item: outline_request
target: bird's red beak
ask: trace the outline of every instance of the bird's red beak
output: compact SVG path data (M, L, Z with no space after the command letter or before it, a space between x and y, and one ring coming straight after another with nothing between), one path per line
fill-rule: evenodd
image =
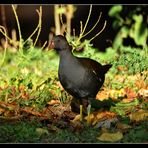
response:
M48 50L54 49L55 45L54 47L54 41L52 39L49 43L48 49L50 49Z

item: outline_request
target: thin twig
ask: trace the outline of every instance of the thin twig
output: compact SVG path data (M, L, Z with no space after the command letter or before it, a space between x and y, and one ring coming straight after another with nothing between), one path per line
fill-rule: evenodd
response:
M60 25L59 14L57 12L58 8L59 10L59 5L55 5L54 8L54 12L55 26L56 30L55 34L57 35L60 34Z
M38 28L39 28L37 36L35 40L34 45L35 46L37 42L41 31L42 19L42 6L40 6L40 11L37 10L37 12L39 16L39 21Z
M73 29L73 33L74 39L76 37L75 30L76 29Z
M5 37L6 38L8 39L11 44L13 41L8 35L7 37L7 35L4 30L4 32L3 33L2 29L5 30L5 28L5 27L0 25L0 31Z
M46 46L47 42L46 40L45 42L41 48L41 50Z
M74 11L74 6L72 4L68 4L70 5L67 5L67 11L65 13L67 21L67 32L69 35L70 37L71 33L71 21L73 17L74 12L75 10Z
M83 24L81 20L80 22L80 34L82 34L83 26Z
M5 28L3 27L5 34L4 32L5 36L5 40L6 39L4 47L4 53L1 65L1 68L3 64L6 56L6 53L8 44L8 40L6 36L7 33Z
M39 27L41 22L40 21L42 20L40 20L42 16L42 13L40 16L40 14L37 10L37 12L39 16L39 21L37 26L31 35L24 41L23 46L31 37L32 39L32 37L37 31Z
M89 40L90 42L100 34L101 34L104 29L105 29L107 22L106 20L103 27L101 30L101 31L98 32L94 37Z
M80 34L76 42L76 46L82 38L84 33L89 21L92 10L92 5L90 5L89 13L84 27L82 31L82 22L80 20Z
M87 19L87 20L83 29L82 33L80 35L81 38L84 33L89 21L92 10L92 5L90 5L90 8L89 13Z
M93 27L92 27L90 31L89 31L85 34L81 36L84 37L94 30L98 23L99 23L102 13L103 12L101 12L97 21Z
M15 6L13 4L12 7L16 20L19 33L19 40L20 38L19 46L19 50L23 49L22 48L22 38L20 25L17 14L15 8Z

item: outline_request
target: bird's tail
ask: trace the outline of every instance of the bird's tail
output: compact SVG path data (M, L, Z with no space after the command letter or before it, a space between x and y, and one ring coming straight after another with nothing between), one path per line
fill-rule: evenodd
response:
M103 69L104 73L108 73L106 72L113 66L110 64L106 64L108 65L103 65Z

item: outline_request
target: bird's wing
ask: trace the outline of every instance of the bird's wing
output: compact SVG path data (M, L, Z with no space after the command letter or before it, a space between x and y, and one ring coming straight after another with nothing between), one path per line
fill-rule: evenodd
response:
M89 69L93 69L91 70L94 71L97 75L103 72L102 69L103 66L101 64L94 60L87 58L79 58L80 61L83 66Z
M89 68L87 69L91 69L98 75L107 73L107 71L113 66L111 64L103 65L102 65L98 62L94 60L87 58L79 58L81 62L82 65L83 63L83 66Z

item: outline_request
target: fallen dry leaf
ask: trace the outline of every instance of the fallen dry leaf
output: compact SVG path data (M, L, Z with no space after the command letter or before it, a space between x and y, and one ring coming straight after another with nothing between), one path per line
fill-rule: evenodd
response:
M148 97L148 90L144 89L140 89L138 92L138 95L142 97Z
M148 110L139 110L139 111L132 113L129 115L131 121L133 121L137 122L142 121L148 119Z
M52 89L49 89L49 91L53 97L54 96L56 98L58 98L58 95L56 91Z
M47 104L51 105L60 104L60 100L52 100L47 103Z
M109 97L115 100L116 100L120 97L124 97L125 95L126 94L124 89L117 90L113 90L113 89L109 91Z
M126 131L131 128L132 128L132 126L122 123L118 122L116 126L117 128L118 129L122 131L122 132Z
M70 127L73 132L77 132L80 133L84 128L84 126L82 122L80 122L80 119L73 122L72 120L70 123Z
M124 89L128 99L132 101L132 99L133 101L135 97L136 99L137 95L132 89L127 87L127 88Z
M24 85L20 85L18 88L18 89L20 92L24 92L26 87Z
M103 100L108 98L109 97L108 92L107 90L102 90L104 91L99 91L97 95L96 94L96 99L103 101Z
M64 111L62 116L64 116L62 117L68 120L73 120L75 118L76 114L76 113L69 111Z
M138 89L148 89L148 84L147 86L146 81L142 80L141 77L139 79L135 81L135 84Z
M44 134L48 134L48 130L46 129L40 128L36 128L36 133L40 136Z
M32 115L40 117L48 118L46 115L41 112L36 111L33 107L25 107L20 109L22 110L20 111L25 112Z
M80 121L80 113L78 116L77 114L73 120L70 121L73 123L77 122L75 121Z
M133 101L133 100L137 98L132 99L134 98L126 98L127 99L123 99L121 102L125 103L129 103Z
M126 66L118 66L117 69L119 71L127 71L128 70Z
M119 131L115 133L110 133L106 132L101 134L101 136L97 138L98 140L111 142L115 142L119 141L123 138L123 134Z
M65 90L64 89L60 82L58 81L57 80L56 84L61 90Z
M102 121L109 119L115 118L116 116L117 115L113 112L107 111L103 111L105 112L95 112L91 114L90 115L90 124L94 125L99 122ZM83 119L87 120L88 116L87 116Z
M109 119L107 118L112 118L116 117L116 113L108 111L103 111L105 112L98 112L96 117L97 117L98 120L106 118Z
M5 111L5 109L1 108L0 109L0 115L4 113Z
M103 121L98 122L95 127L100 128L110 129L111 128L111 124L117 122L119 120L117 118L113 118L111 119L107 119Z

